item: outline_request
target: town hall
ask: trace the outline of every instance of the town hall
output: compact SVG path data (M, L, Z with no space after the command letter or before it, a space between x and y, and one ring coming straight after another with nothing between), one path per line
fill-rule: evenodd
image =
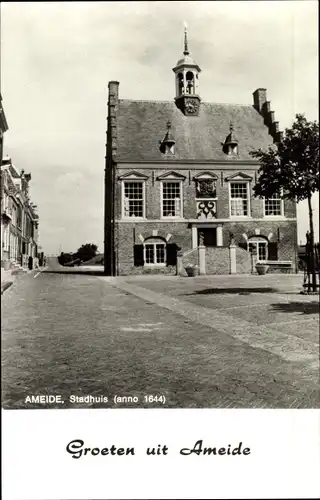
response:
M265 88L259 88L253 92L252 104L245 105L204 102L201 98L201 68L190 55L188 34L185 28L182 56L173 67L172 87L175 97L170 101L120 99L121 85L116 81L110 81L108 87L108 117L105 174L105 272L110 276L152 273L178 274L187 265L199 265L199 247L206 262L202 266L202 274L252 273L252 254L257 262L268 263L271 272L297 272L297 232L296 203L275 196L271 199L254 198L253 188L257 180L259 164L249 153L254 150L277 146L282 137Z

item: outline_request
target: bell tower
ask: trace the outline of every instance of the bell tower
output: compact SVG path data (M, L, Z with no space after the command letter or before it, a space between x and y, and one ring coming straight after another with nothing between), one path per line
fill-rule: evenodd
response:
M185 23L184 34L184 47L183 56L177 63L173 70L175 74L176 92L175 102L178 108L187 116L197 116L199 112L201 100L198 91L198 86L199 82L198 78L201 71L200 67L196 64L190 55L188 45L188 38L187 27Z

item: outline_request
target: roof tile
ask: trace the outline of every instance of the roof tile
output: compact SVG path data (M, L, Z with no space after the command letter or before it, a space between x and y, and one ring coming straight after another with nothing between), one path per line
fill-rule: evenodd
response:
M118 143L117 160L121 162L140 161L160 161L167 162L167 158L163 157L159 149L159 143L162 139L167 122L171 121L172 131L176 142L174 159L179 160L212 161L226 160L234 162L240 161L253 160L249 153L251 149L266 148L273 143L273 139L268 130L261 115L250 105L219 104L201 102L199 117L185 116L176 106L174 102L166 101L137 101L120 99L118 108L117 119L118 130ZM230 122L233 123L236 135L239 142L238 155L231 158L223 152L222 145L229 130Z

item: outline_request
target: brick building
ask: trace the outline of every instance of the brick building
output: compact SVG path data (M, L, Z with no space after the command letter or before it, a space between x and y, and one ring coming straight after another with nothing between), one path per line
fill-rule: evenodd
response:
M38 235L39 217L36 210L37 208L31 201L29 197L29 184L31 180L31 174L27 174L23 171L20 173L9 157L2 159L1 172L2 185L1 188L1 267L5 266L9 262L11 266L17 265L25 268L28 267L30 257L32 257L33 266L37 263L38 253L37 242L38 244Z
M192 263L200 245L206 248L206 274L230 272L228 261L230 242L237 247L237 272L250 272L250 255L255 254L258 261L268 261L275 270L285 264L291 271L296 271L297 224L295 203L275 197L266 201L253 197L253 187L257 179L258 164L249 154L251 150L276 145L282 135L264 89L260 88L253 92L253 105L222 104L202 102L199 87L200 66L190 57L186 30L183 55L173 69L176 96L173 101L147 101L119 99L119 82L109 81L108 118L105 176L105 272L110 275L120 275L150 273L176 274L177 253Z

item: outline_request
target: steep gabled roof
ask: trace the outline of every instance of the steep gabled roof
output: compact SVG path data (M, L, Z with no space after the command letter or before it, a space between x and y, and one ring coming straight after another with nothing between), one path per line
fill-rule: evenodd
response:
M266 148L274 142L262 117L253 106L209 103L201 102L199 116L185 116L176 106L174 102L164 101L137 101L120 99L118 104L117 119L117 160L121 162L158 161L166 162L159 149L159 141L162 140L167 121L170 120L175 140L175 153L174 158L178 160L213 161L233 161L231 162L254 160L249 154L252 149ZM222 145L229 130L230 122L234 125L239 143L237 156L231 158L223 152Z

